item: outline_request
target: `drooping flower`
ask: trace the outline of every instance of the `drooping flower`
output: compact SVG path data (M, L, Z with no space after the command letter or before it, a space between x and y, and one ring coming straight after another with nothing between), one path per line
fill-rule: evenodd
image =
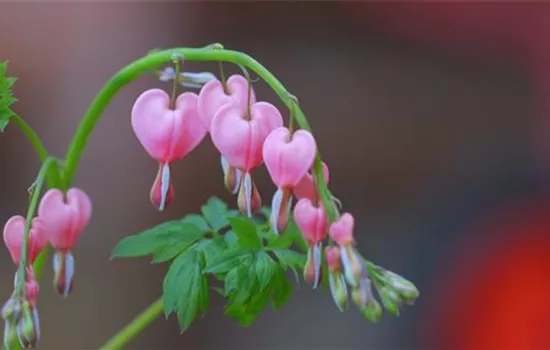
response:
M293 192L297 199L307 198L313 201L319 200L319 196L317 188L315 185L314 177L312 173L308 171L302 178L297 185L293 187ZM329 170L327 164L322 161L323 175L326 184L328 184L329 180Z
M46 192L42 198L38 210L38 216L43 224L44 230L49 241L55 250L54 260L54 273L55 271L54 283L57 290L60 294L66 297L70 292L72 288L74 272L74 257L71 250L87 225L90 219L92 212L92 204L87 194L83 191L76 188L72 188L65 194L57 189L51 189Z
M247 114L250 106L256 102L256 97L252 87L244 76L240 75L231 75L224 85L220 80L211 80L203 86L199 94L198 105L198 111L204 126L211 132L211 123L215 116L222 106L229 103L234 103L240 110L243 115ZM242 174L240 170L230 165L222 154L221 159L222 168L224 175L224 183L226 187L231 193L236 194L239 189Z
M301 199L296 205L293 213L296 224L301 231L309 246L307 261L304 270L304 279L312 283L316 289L321 279L321 255L322 243L327 235L327 217L322 205L316 206L308 199Z
M332 223L329 229L330 235L335 242L339 245L346 279L351 286L356 287L365 275L366 271L360 256L355 249L355 243L353 234L354 230L354 219L352 215L348 213L344 213L336 222Z
M150 198L154 205L161 211L170 203L174 193L170 178L170 164L184 157L196 148L204 138L207 131L200 119L198 111L198 96L190 92L185 92L177 97L174 108L170 107L170 97L165 91L158 89L150 89L141 94L135 102L132 110L131 121L134 133L144 148L151 157L159 162L159 170L150 193Z
M336 305L340 311L344 311L347 307L348 303L348 292L346 284L344 275L342 273L340 257L340 252L339 248L335 246L325 247L325 255L327 262L329 273L329 283L332 296L334 301Z
M256 102L250 106L250 114L243 112L238 103L227 103L219 109L211 123L211 135L213 143L221 154L227 161L229 165L243 171L239 193L239 197L244 199L237 201L241 204L238 208L250 217L255 210L254 205L253 198L260 198L256 190L251 177L251 171L263 163L262 150L263 144L268 135L276 128L282 126L283 122L282 115L275 106L266 102Z
M284 127L279 127L271 132L263 144L263 158L267 169L274 183L278 188L272 199L271 225L273 232L278 233L284 231L287 225L291 203L291 189L296 186L307 173L314 161L317 150L315 139L311 133L305 130L299 130L293 133L288 129Z
M25 219L21 216L17 215L10 218L6 223L4 227L3 236L4 242L15 264L19 266L21 255L21 251L24 239L25 229ZM47 239L41 222L38 218L34 218L29 232L28 247L27 253L28 251L27 263L32 265L40 253L47 245Z

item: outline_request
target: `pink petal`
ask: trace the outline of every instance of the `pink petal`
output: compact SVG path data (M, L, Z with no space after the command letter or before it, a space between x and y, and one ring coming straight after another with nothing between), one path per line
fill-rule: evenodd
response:
M17 215L10 218L6 223L4 227L3 236L5 244L15 264L19 264L25 229L25 219L21 216ZM33 263L42 250L46 247L47 241L43 229L39 221L35 218L32 223L31 229L29 233L28 252L28 262Z
M179 95L176 101L176 110L169 109L170 99L167 93L159 89L152 89L146 91L139 96L133 106L131 119L133 130L141 144L151 157L159 161L172 162L185 156L195 148L206 135L206 130L199 118L197 107L198 95L188 92Z
M309 241L312 245L324 240L327 234L327 218L322 206L314 206L309 199L301 199L296 205L294 209L294 219L298 227L301 231L305 239Z
M199 94L198 105L198 109L201 120L209 132L211 128L211 123L215 115L222 106L229 102L235 101L243 114L246 111L248 102L248 83L245 77L241 75L232 75L226 82L229 91L229 95L225 93L221 81L217 80L213 80L204 85ZM253 89L251 89L250 104L255 103L256 99Z
M315 139L307 130L298 130L291 136L290 130L284 127L280 127L272 131L266 139L263 145L263 159L274 183L279 187L293 187L298 184L312 166L314 161L317 150Z
M262 149L263 143L271 131L283 124L282 116L275 106L265 102L257 102L251 106L251 120L246 120L237 103L227 103L219 109L214 118L211 125L211 135L213 143L227 161L231 166L247 172L262 164L263 160L262 155Z
M299 183L294 186L293 191L294 195L299 199L306 198L313 200L315 199L317 191L312 173L306 173L299 182ZM322 165L323 171L323 176L326 183L328 184L329 180L329 170L327 165L323 161Z
M38 209L38 216L43 225L47 238L54 247L60 250L70 249L74 245L90 219L92 208L91 201L83 190L76 189L72 189L68 191L65 202L65 196L59 189L50 189L43 196Z
M347 245L353 243L354 219L352 215L348 213L344 213L339 219L339 220L331 224L329 231L330 235L335 242L340 245Z

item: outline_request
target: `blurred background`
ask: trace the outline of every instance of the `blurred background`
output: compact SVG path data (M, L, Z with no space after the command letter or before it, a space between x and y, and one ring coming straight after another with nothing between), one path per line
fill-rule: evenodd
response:
M141 349L550 349L548 283L550 231L550 98L550 3L484 3L278 2L225 2L143 3L0 3L0 60L10 59L10 74L18 77L16 111L36 129L53 155L62 156L85 110L107 79L122 66L154 49L176 46L202 46L215 42L252 55L269 69L297 96L311 123L323 155L331 170L331 189L356 217L359 249L371 260L414 281L422 294L415 307L405 309L399 318L385 317L379 326L370 324L355 310L340 314L328 294L301 287L281 312L266 311L252 327L242 328L223 315L223 301L215 296L210 314L180 336L176 319L158 319L127 348ZM39 302L43 330L42 349L95 349L160 295L164 266L151 265L147 259L109 260L111 249L123 237L169 219L197 211L211 194L230 200L223 188L218 156L209 140L173 168L176 200L166 213L158 214L147 197L158 167L139 145L130 128L130 109L135 98L146 88L163 85L146 75L123 90L113 101L90 139L74 183L87 190L94 202L94 218L76 248L77 270L74 293L64 302L48 287L52 274L48 265ZM27 141L13 124L0 139L0 222L26 211L27 191L40 165ZM6 250L0 251L0 294L5 300L11 293L13 266ZM256 177L266 204L274 190L264 170ZM261 83L254 85L260 99L276 102L274 94ZM215 70L215 64L192 67Z

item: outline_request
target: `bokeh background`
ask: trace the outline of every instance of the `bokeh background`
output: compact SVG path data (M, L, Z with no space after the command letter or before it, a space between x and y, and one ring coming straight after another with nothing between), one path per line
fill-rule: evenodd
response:
M330 295L301 287L282 312L266 311L253 326L244 329L223 316L223 300L214 298L211 313L180 336L176 320L158 319L127 348L136 349L550 349L550 336L548 332L550 247L550 102L550 5L546 3L506 3L230 2L137 3L0 3L0 59L10 59L10 73L18 77L16 111L37 129L52 154L62 156L86 108L107 79L122 66L156 48L205 45L215 42L250 54L268 67L299 100L314 129L322 154L331 168L331 189L356 216L359 248L373 261L416 282L422 297L398 318L385 317L380 325L371 325L353 310L341 315L334 306ZM121 238L165 220L196 212L211 194L230 200L223 189L217 154L208 140L173 169L177 196L172 207L161 215L149 204L148 191L158 169L136 140L130 126L130 108L135 98L146 88L163 85L146 75L124 89L108 108L89 141L74 183L88 191L94 202L94 218L76 248L77 272L74 294L62 302L48 286L52 271L46 271L39 305L43 330L42 349L95 349L160 295L164 266L151 265L147 259L109 261L111 249ZM39 166L30 145L13 125L0 138L0 221L26 212L27 192ZM6 250L0 251L0 295L6 299L11 291L13 267ZM257 178L265 201L274 189L263 170ZM258 97L275 102L274 94L264 85L256 83Z

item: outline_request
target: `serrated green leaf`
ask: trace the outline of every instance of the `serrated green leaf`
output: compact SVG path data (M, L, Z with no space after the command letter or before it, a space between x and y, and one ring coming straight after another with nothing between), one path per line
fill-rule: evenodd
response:
M202 208L202 214L213 230L218 231L223 228L229 225L227 217L227 204L220 199L216 197L210 197L208 201Z
M210 232L211 228L209 227L208 223L201 215L195 214L188 214L180 221L187 223L193 224L194 225L200 230L205 233Z
M274 274L273 281L273 310L279 310L289 300L291 296L293 291L293 287L291 283L287 279L283 269L278 267Z
M270 285L262 291L260 290L258 285L256 284L254 289L248 293L250 296L243 301L243 298L239 298L240 290L236 293L235 297L230 299L225 312L227 315L237 321L240 325L245 327L250 325L268 305L271 298L272 289Z
M188 223L181 221L169 221L144 231L137 235L129 236L120 241L115 247L112 253L112 258L131 257L139 257L154 254L159 254L154 258L154 262L166 261L174 257L203 236L205 232L193 224Z
M16 82L16 78L11 77L7 77L6 74L8 63L6 62L0 62L0 132L3 132L9 123L10 118L14 116L15 114L10 106L18 100L13 96L12 88L15 82Z
M247 248L260 249L262 246L262 242L258 235L255 224L250 221L246 218L242 217L230 217L229 220L232 230L236 235L238 240L238 244L240 247Z
M164 311L167 318L172 312L176 311L181 330L187 329L195 319L198 313L203 313L207 311L209 302L209 293L207 277L202 274L203 259L202 254L193 247L193 249L189 249L175 259L171 265L165 277L163 284L163 297Z
M189 249L173 261L168 270L163 281L163 304L165 316L168 318L169 316L176 308L182 287L186 282L189 272L186 268L195 264L196 254L195 250Z
M289 249L281 249L277 248L271 250L275 255L279 261L284 270L290 267L303 269L306 263L307 256L305 254L299 253L293 250Z
M294 221L294 220L290 219L284 234L288 234L291 235L294 239L295 244L304 252L307 252L309 247L308 244L300 230Z
M206 267L205 272L210 273L225 273L242 264L248 264L252 261L253 257L253 252L248 249L238 248L234 248L232 249L228 249L221 254L213 258L210 262Z
M226 245L230 248L234 248L238 246L238 238L235 232L231 231L229 231L224 234L224 239L226 243Z
M224 282L224 295L227 296L234 291L238 289L241 285L243 280L247 278L248 272L246 266L245 268L241 267L237 267L230 271L227 275Z
M205 239L198 243L195 249L199 250L203 253L206 265L210 264L213 259L217 256L223 253L227 248L224 238L221 236L217 236L211 239Z
M260 287L260 291L263 291L270 283L274 275L277 268L277 264L273 260L265 251L261 251L256 254L255 265L255 273L257 277Z

